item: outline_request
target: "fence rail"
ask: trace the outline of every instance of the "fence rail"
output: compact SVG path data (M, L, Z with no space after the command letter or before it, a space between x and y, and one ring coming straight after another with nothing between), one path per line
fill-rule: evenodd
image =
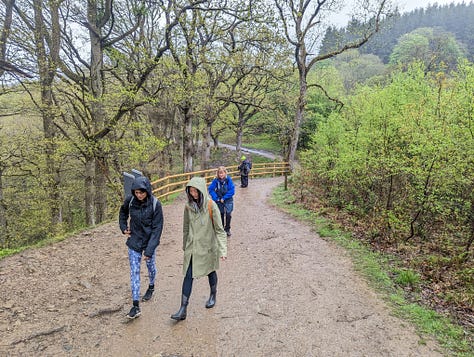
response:
M186 173L167 176L151 182L154 195L161 200L166 200L169 196L183 191L186 185L191 178L195 176L205 177L207 183L211 182L216 174L216 168ZM250 178L270 176L272 177L284 175L285 177L285 189L287 185L287 177L291 172L289 163L285 162L274 162L270 163L253 163L249 176ZM229 175L234 180L240 177L240 174L238 170L238 165L226 167Z

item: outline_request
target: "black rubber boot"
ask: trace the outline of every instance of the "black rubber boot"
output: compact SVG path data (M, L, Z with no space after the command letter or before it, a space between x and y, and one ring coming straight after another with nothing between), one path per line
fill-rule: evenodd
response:
M180 308L175 314L171 315L171 318L178 321L185 320L186 318L187 313L188 297L184 295L182 295Z
M216 302L216 285L214 285L210 287L211 291L210 292L210 296L207 302L206 303L205 307L208 308L213 308Z

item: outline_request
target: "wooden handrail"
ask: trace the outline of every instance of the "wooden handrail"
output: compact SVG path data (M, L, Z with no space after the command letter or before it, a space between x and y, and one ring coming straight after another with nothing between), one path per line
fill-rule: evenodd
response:
M151 182L153 194L160 200L166 200L171 195L183 191L190 179L195 176L204 177L207 183L211 182L216 173L216 167L211 169L203 170L167 176ZM287 176L292 173L289 163L285 162L272 162L270 163L253 163L249 176L251 178L267 176L272 176L272 177L284 175L285 177L285 185L286 187ZM228 174L233 180L241 176L238 170L238 165L234 165L226 167Z

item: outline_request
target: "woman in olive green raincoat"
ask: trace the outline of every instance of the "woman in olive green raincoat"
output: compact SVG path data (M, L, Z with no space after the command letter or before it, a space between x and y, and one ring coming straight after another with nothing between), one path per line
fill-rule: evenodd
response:
M184 253L183 268L184 277L182 286L181 307L171 318L178 321L186 319L186 311L192 288L194 278L202 277L207 275L210 287L210 296L206 304L206 308L210 308L214 307L216 301L217 281L217 275L216 271L219 267L219 258L225 261L227 254L227 238L221 221L220 212L215 202L209 197L205 179L200 177L193 177L186 186L186 191L188 200L185 206L183 221L183 249Z

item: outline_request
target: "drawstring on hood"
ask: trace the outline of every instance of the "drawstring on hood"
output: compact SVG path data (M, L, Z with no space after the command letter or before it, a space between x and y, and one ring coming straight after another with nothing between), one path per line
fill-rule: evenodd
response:
M196 201L192 201L191 203L190 201L190 205L191 207L195 213L198 213L199 209L199 206L197 202Z

